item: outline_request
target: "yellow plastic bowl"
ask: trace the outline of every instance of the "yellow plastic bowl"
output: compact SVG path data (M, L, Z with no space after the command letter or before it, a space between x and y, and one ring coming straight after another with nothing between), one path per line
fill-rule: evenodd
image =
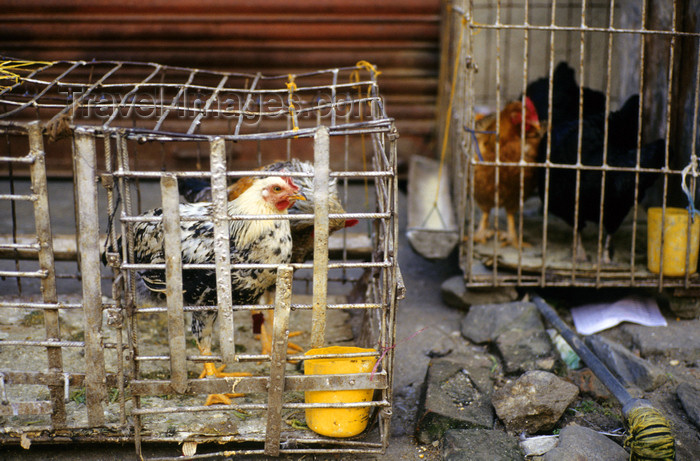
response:
M308 427L318 434L330 437L351 437L359 434L364 431L368 423L370 406L359 408L324 408L306 409L306 422ZM305 375L343 374L366 373L371 372L377 360L375 355L365 357L313 359L304 361ZM373 389L350 390L305 391L305 403L341 403L368 402L372 400L373 394ZM355 347L333 346L309 350L305 355L362 353L363 352L376 353L376 349L366 349Z
M667 207L664 222L663 267L663 275L668 276L683 276L687 273L692 274L697 271L698 251L700 240L700 217L696 217L690 228L690 255L689 266L686 270L686 255L688 248L688 210L680 208ZM661 247L662 207L653 207L648 209L648 268L651 273L660 273Z

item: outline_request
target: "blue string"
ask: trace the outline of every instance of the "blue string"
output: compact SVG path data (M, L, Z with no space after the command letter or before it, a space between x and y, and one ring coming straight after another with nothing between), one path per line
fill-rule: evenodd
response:
M696 214L700 214L699 210L695 208L694 204L694 200L690 191L688 187L686 187L686 175L692 167L693 161L691 158L691 163L683 169L682 176L682 189L688 201L688 204L687 208L688 212L691 217L691 223L694 222L695 216ZM697 176L694 171L690 173L694 175L692 176Z
M483 157L480 151L479 144L476 135L477 133L482 134L496 134L496 131L486 131L476 130L469 128L465 125L464 129L471 134L472 139L474 143L478 158L482 162L484 161Z

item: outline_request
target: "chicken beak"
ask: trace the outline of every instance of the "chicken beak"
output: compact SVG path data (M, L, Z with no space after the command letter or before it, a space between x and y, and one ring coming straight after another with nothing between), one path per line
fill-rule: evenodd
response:
M534 136L538 136L541 132L541 125L538 120L535 120L528 122L528 130L529 136L527 137Z
M298 200L304 201L308 200L304 197L304 195L300 193L295 193L297 194L289 195L288 197L288 201L289 199L290 203L293 203Z

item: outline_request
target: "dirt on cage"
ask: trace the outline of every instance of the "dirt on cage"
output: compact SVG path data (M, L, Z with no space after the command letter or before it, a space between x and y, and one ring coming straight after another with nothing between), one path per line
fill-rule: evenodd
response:
M169 437L176 433L176 428L188 428L179 435L184 439L193 434L204 436L258 435L265 437L265 411L231 411L209 411L204 418L200 413L184 412L170 414L165 417L158 415L144 418L145 433L151 437ZM0 338L9 345L13 341L40 340L45 337L43 314L39 311L8 307L0 321ZM147 313L140 316L138 325L141 353L148 355L167 354L167 319L164 313ZM17 363L23 363L23 371L40 372L48 368L46 353L42 349L8 345L0 348L0 369L15 369ZM331 310L327 318L327 337L330 344L345 346L355 346L349 311ZM14 407L27 403L46 401L50 398L48 389L42 385L7 385L5 390L3 405ZM66 391L67 423L72 426L83 427L88 425L85 403L85 386L67 386ZM262 345L252 331L251 315L246 312L237 312L234 318L237 328L237 349L241 352L257 353ZM77 308L61 312L61 340L68 342L85 340L83 312ZM142 397L142 406L153 409L176 406L187 407L202 404L205 395L162 395ZM13 426L21 426L42 428L50 425L50 415L25 415L0 416L0 425L5 433L13 433ZM305 351L309 348L310 335L306 329L311 323L311 311L299 310L290 317L290 330L301 332L292 339ZM62 356L65 373L86 373L84 351L78 347L66 347ZM105 406L105 418L107 423L119 424L119 389L112 386L109 390L109 402ZM139 371L143 378L168 379L170 371L166 365L155 362L145 362ZM246 371L258 376L269 374L269 362L247 362L238 364L235 371ZM287 424L295 429L306 428L304 410L290 410L282 417ZM105 367L108 373L117 373L116 353L105 354ZM250 394L237 399L233 403L251 403L264 400L265 395ZM115 329L107 328L103 331L105 344L115 344L117 340ZM287 363L286 375L304 374L300 363ZM304 392L295 392L284 395L288 402L304 402ZM201 365L188 363L188 378L196 378L201 372ZM310 303L310 295L293 295L293 303ZM79 299L78 295L61 296L61 303L77 303ZM125 399L126 411L132 410L132 400L127 388ZM345 301L345 296L331 295L328 302L337 303ZM9 303L21 301L15 296L2 296L0 301ZM197 350L192 339L187 346ZM32 301L25 297L23 301Z

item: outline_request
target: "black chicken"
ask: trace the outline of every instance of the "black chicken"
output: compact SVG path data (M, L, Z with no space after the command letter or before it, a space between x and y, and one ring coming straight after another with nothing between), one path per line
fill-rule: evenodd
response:
M579 106L580 88L575 79L575 72L567 63L562 61L558 64L553 73L552 104L552 115L551 126L579 119ZM526 94L532 101L537 111L540 122L544 124L548 122L548 102L549 80L546 76L529 84L526 90ZM583 118L605 111L605 94L599 91L584 87L583 92Z
M581 240L581 232L587 221L600 223L600 213L602 172L598 170L581 170L578 192L578 220L574 223L576 206L576 170L572 168L558 168L541 169L539 179L539 194L544 204L546 175L549 171L549 194L548 211L575 227L578 235L576 260L587 260ZM660 169L664 163L664 140L657 140L641 147L639 163L637 163L637 140L639 97L635 95L628 99L620 110L610 113L608 119L608 140L606 163L609 167L642 168ZM612 236L618 229L635 202L635 183L638 191L637 200L641 200L645 192L654 182L659 174L655 172L639 173L638 180L634 171L611 170L606 172L602 221L606 234L603 263L612 262ZM554 165L574 165L578 163L578 149L579 121L575 119L554 124L550 131L552 138L550 160ZM585 166L603 166L605 112L585 116L582 122L582 137L580 163ZM545 162L547 158L547 144L545 136L540 144L538 162Z

